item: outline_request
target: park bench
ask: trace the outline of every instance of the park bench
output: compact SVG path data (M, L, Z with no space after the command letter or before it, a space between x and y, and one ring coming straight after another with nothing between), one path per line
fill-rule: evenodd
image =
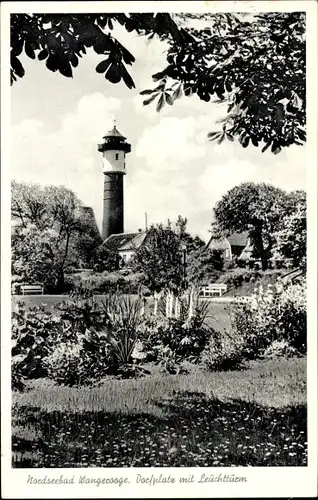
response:
M227 285L223 284L210 284L200 289L202 290L200 290L199 296L205 298L215 297L219 297L225 293L226 293L227 289Z
M36 295L40 294L43 295L43 285L39 284L23 284L22 286L21 284L21 289L22 295L32 294L36 294Z

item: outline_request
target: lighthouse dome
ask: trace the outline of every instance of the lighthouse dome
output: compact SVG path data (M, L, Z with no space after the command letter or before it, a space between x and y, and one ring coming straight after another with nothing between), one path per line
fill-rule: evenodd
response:
M126 140L126 136L125 138L117 129L115 124L112 129L103 137L104 139L113 138L120 138Z
M117 129L115 124L112 129L103 137L104 142L98 145L98 151L103 152L113 150L118 150L127 153L131 152L131 145L125 141L126 139Z

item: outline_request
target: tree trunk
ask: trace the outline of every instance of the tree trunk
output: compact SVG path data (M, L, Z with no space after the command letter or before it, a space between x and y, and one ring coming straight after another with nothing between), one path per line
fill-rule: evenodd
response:
M56 290L58 293L62 293L64 290L65 281L64 274L64 269L61 268L59 271L59 272L56 284Z
M261 260L262 270L265 271L268 267L268 260L267 253L264 249L264 246L262 234L262 230L261 226L256 226L250 236L254 246L254 250L255 256Z

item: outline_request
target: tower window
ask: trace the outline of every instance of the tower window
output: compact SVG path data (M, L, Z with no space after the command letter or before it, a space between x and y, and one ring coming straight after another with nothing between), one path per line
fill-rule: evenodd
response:
M117 152L115 155L115 159L118 160L119 159L119 155Z

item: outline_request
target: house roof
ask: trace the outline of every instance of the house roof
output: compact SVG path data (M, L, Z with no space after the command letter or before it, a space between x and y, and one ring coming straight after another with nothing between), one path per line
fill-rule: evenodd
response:
M231 246L240 246L244 247L247 245L248 241L248 234L247 232L243 232L241 233L234 233L231 235L226 237Z
M126 137L124 137L117 129L115 124L114 127L102 138L111 138L115 137L119 138L126 139Z
M239 256L239 259L246 260L250 260L252 256L252 248L249 248L245 247Z
M227 238L223 238L216 240L211 237L211 238L207 245L206 244L206 249L211 249L223 250L229 248L229 242L225 239Z
M206 248L217 249L223 249L228 248L228 245L242 247L242 249L245 248L248 242L248 235L247 231L242 233L233 233L232 235L221 238L218 240L214 240L212 236L211 238L206 247Z
M83 217L84 217L90 222L90 226L91 234L93 234L99 238L100 238L100 232L97 225L94 212L92 207L86 206L82 206L80 210L81 210Z
M139 232L135 233L123 233L110 235L104 242L103 245L107 247L110 250L115 252L127 250L136 250L140 247L144 240L146 236L146 232Z

